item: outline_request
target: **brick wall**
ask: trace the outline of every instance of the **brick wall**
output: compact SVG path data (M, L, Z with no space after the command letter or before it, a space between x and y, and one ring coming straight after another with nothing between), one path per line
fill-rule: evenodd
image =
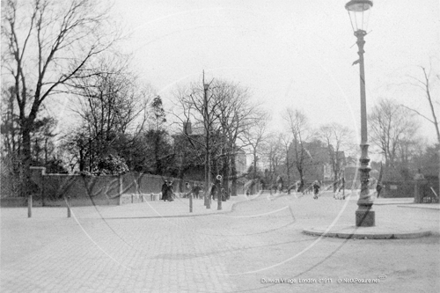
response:
M69 197L72 202L82 203L82 205L105 204L111 205L120 203L119 197L123 194L131 195L120 200L123 203L137 194L147 194L146 199L151 200L150 193L160 193L164 180L169 180L173 182L175 192L180 192L179 187L179 179L140 173L132 172L119 176L90 176L76 175L54 174L44 174L44 171L39 170L34 170L35 173L41 172L40 175L34 173L33 177L40 189L40 193L34 195L34 200L39 201L44 201L46 205L59 204L58 202L64 200L65 197ZM141 202L143 197L137 196L133 202ZM190 183L195 183L191 180Z
M151 200L151 193L160 193L164 180L169 180L173 182L173 186L176 193L187 192L184 183L189 182L191 185L197 182L200 185L204 183L199 181L185 180L182 183L180 179L147 174L132 172L119 176L91 176L60 174L45 174L45 168L32 168L32 179L39 188L33 195L33 200L36 205L45 205L49 206L53 205L57 206L64 205L64 198L67 196L74 205L112 205L127 202L141 202L146 199ZM2 199L2 206L9 205L9 201ZM238 190L242 192L243 187L238 183ZM139 194L147 196L134 196ZM178 186L183 186L182 191ZM121 197L123 194L128 196Z

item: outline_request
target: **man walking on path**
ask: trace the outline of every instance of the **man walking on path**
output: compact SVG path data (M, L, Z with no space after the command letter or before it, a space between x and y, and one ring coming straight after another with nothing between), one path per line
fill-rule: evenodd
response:
M313 184L314 193L314 197L312 198L317 199L318 199L319 189L320 191L320 185L318 181L316 179Z

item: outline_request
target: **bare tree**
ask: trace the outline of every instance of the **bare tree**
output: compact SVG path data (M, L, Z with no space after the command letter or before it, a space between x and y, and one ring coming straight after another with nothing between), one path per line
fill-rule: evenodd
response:
M94 73L87 68L90 61L97 55L108 49L113 42L116 35L110 30L104 31L103 28L107 19L107 11L95 1L87 0L56 1L48 0L39 0L19 2L14 0L5 0L2 5L2 58L5 83L9 83L14 89L14 94L19 112L20 129L22 140L22 146L20 153L23 177L27 186L30 181L31 147L31 131L42 105L51 95L58 94L69 81Z
M201 87L199 83L194 83L189 86L189 88L182 88L178 89L175 95L179 107L178 112L173 114L183 125L187 125L193 121L197 124L202 125L203 129L203 139L197 138L188 133L186 126L184 129L185 133L191 144L196 145L203 146L205 157L204 166L205 164L205 204L207 208L210 208L210 202L208 196L208 192L211 185L212 159L213 144L212 140L214 133L218 131L219 127L216 112L219 102L213 94L211 85L213 81L209 82L205 82L205 76L203 72Z
M420 67L423 72L423 79L413 78L416 82L416 86L420 88L424 93L429 105L432 118L427 117L418 111L412 108L402 105L406 108L414 112L429 122L433 124L436 133L438 144L440 144L440 136L439 123L437 118L437 114L434 105L434 101L431 95L431 78L429 72L428 74L425 67ZM440 79L440 75L437 75L437 79Z
M414 112L426 120L433 124L436 133L438 146L438 160L439 172L438 176L439 180L439 192L440 190L440 132L439 127L438 116L434 106L434 102L435 103L439 104L439 101L434 101L431 95L431 81L432 79L430 73L428 73L425 67L422 66L420 67L423 72L423 78L421 79L413 77L416 83L414 84L418 87L423 91L426 99L427 99L430 110L431 111L432 119L424 115L418 111L412 108L405 106L404 107ZM440 81L440 75L437 74L436 77Z
M385 159L385 167L395 168L397 160L398 160L400 147L403 142L413 139L419 127L419 125L409 110L399 106L395 101L388 99L382 99L372 110L369 116L370 123L370 132L371 140L381 151Z
M263 111L258 114L259 119L252 124L247 125L241 138L243 143L243 147L249 147L251 150L253 158L253 170L252 179L256 179L257 163L259 159L259 154L261 153L262 149L261 149L266 139L267 131L267 127L269 119L269 114Z
M268 168L266 176L266 183L271 186L275 184L276 175L283 173L282 166L286 159L287 153L284 148L283 142L282 140L288 141L292 139L286 138L286 134L278 133L268 133L267 138L265 142L262 147L263 156L262 160Z
M291 132L292 138L293 162L299 174L300 180L300 185L299 190L302 190L304 186L304 177L306 169L308 154L305 144L309 138L310 134L311 134L310 129L306 115L300 110L295 110L291 108L287 108L283 114L283 118L285 122L287 127L287 131Z
M120 60L110 59L112 60L100 59L98 70L100 73L76 81L72 85L77 96L77 106L72 109L81 119L81 124L76 130L76 132L83 132L82 137L77 143L80 151L85 137L88 141L89 172L96 166L96 160L107 156L113 152L116 156L118 152L118 143L123 137L127 138L129 133L132 139L133 139L143 131L146 123L146 118L147 106L151 98L148 94L136 81L136 76L127 70L127 62L123 61L120 65ZM127 140L125 144L131 144Z
M222 173L224 179L223 183L224 189L228 191L229 183L231 179L231 194L236 195L236 189L237 182L236 157L242 147L238 143L248 125L252 124L256 119L257 106L250 103L248 90L241 86L232 82L223 80L213 80L208 83L202 78L202 88L198 83L192 84L187 88L178 88L175 95L179 107L174 115L178 119L179 123L184 125L184 134L192 146L194 151L199 150L201 146L205 155L205 187L208 188L211 183L212 172L215 171ZM202 138L200 133L189 133L188 130L193 129L191 125L194 125L194 130L198 131L202 126L203 130Z
M321 126L318 131L318 134L322 140L326 143L331 167L332 167L333 179L336 182L339 178L344 161L343 163L344 156L342 156L342 152L349 148L350 142L352 138L351 132L349 128L341 125L337 123L330 123ZM334 184L334 192L336 189L336 184Z
M12 158L17 156L21 143L19 132L18 117L16 108L15 103L14 89L15 88L11 87L7 89L3 88L2 91L2 97L1 109L2 113L1 120L1 132L3 141L2 148L2 156L8 155Z
M248 90L234 83L226 81L216 81L213 87L213 94L218 102L218 106L215 112L220 128L222 139L221 146L223 162L223 183L225 190L228 190L229 184L229 179L231 179L231 195L237 195L237 180L236 157L239 150L238 143L239 137L241 137L249 125L253 123L256 119L255 115L258 111L256 106L250 103Z
M293 182L291 181L292 175L292 171L294 167L294 161L291 152L291 148L293 140L292 133L289 133L284 135L280 135L279 140L281 144L282 148L282 152L284 159L284 163L286 170L286 174L287 180L286 182L288 190L288 194L290 194L290 192L291 186Z

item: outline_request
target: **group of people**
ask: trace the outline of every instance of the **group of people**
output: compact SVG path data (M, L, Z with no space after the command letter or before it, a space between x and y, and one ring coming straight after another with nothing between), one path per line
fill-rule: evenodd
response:
M273 191L276 193L281 193L284 188L284 184L283 179L281 176L278 176L275 181L272 185L271 184L269 190L270 192L271 195Z
M287 192L289 192L292 190L303 193L303 195L313 191L313 198L318 199L320 194L321 186L322 182L315 180L310 186L303 188L300 181L295 182L294 184L288 187ZM345 200L345 196L344 191L346 182L344 177L334 182L330 185L324 190L328 190L332 185L334 193L333 198L339 200ZM283 189L283 182L281 176L278 176L276 181L271 185L269 187L270 194L272 194L272 190L275 190L277 192L281 192ZM376 184L376 192L378 198L382 189L382 185L378 182Z
M175 196L173 188L173 184L170 180L165 180L161 188L162 197L160 198L164 201L173 201ZM185 184L188 191L184 196L185 197L189 196L191 193L193 198L198 199L203 197L200 192L203 190L203 186L199 186L196 182L192 187L188 182ZM211 188L209 193L212 199L217 199L217 194L221 195L223 201L228 200L229 196L225 189L221 187L218 191L219 185L217 184L212 184Z
M198 185L198 183L195 183L191 188L191 186L187 181L186 186L187 190L189 190L189 192L185 195L188 196L191 194L192 194L193 198L197 199L200 198L200 192L203 188L203 187Z
M169 181L165 180L163 184L161 189L162 195L162 200L165 201L173 201L174 194L173 185L171 181Z
M229 198L229 196L225 189L226 188L220 187L220 183L216 181L216 182L212 184L210 189L209 192L210 197L214 200L217 199L217 194L220 193L223 201L224 201ZM203 195L200 193L203 189L203 185L198 185L198 183L194 183L192 187L188 181L185 185L188 192L183 197L187 197L192 194L192 197L195 199L203 198Z
M210 195L213 201L219 198L216 196L221 196L222 201L227 201L225 200L229 199L229 195L226 190L226 189L222 187L220 188L215 184L213 184L210 191Z

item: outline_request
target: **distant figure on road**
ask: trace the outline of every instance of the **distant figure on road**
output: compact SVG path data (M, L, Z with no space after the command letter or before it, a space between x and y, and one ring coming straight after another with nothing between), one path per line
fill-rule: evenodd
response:
M246 182L244 186L244 190L246 195L251 195L256 181L254 180L250 180Z
M295 190L296 192L300 192L301 190L300 191L301 187L301 183L299 180L295 182Z
M283 180L281 176L278 176L276 180L277 186L277 191L280 193L282 191L283 187Z
M272 192L276 192L277 190L277 185L276 183L272 183L271 185L270 183L270 187L269 189L271 196L272 194Z
M167 181L164 181L164 182L161 188L162 198L162 200L166 201L167 199L167 195L168 185Z
M193 192L192 193L193 189L190 183L188 182L185 183L186 193L182 196L185 198L189 198L189 197Z
M316 179L313 184L314 196L313 198L316 199L318 199L319 189L320 191L320 185L318 181Z
M344 191L345 187L345 179L343 176L339 183L339 187L338 188L334 194L333 198L340 200L345 200L345 195ZM341 192L342 190L342 194L341 196Z
M194 198L199 198L199 196L200 188L196 182L193 187L192 191Z
M211 188L210 193L211 198L214 200L216 199L217 192L217 188L216 184L212 184Z
M345 177L342 177L339 189L339 192L341 192L341 190L345 189Z
M377 198L379 198L381 190L382 190L382 186L380 182L377 182L376 189L377 194Z
M229 199L228 193L227 193L226 189L222 187L221 190L220 194L221 192L222 201L227 201L225 200Z
M169 201L173 201L174 200L173 197L174 194L173 189L173 183L170 181L168 181L167 188L167 193L166 191L167 196L167 200Z

